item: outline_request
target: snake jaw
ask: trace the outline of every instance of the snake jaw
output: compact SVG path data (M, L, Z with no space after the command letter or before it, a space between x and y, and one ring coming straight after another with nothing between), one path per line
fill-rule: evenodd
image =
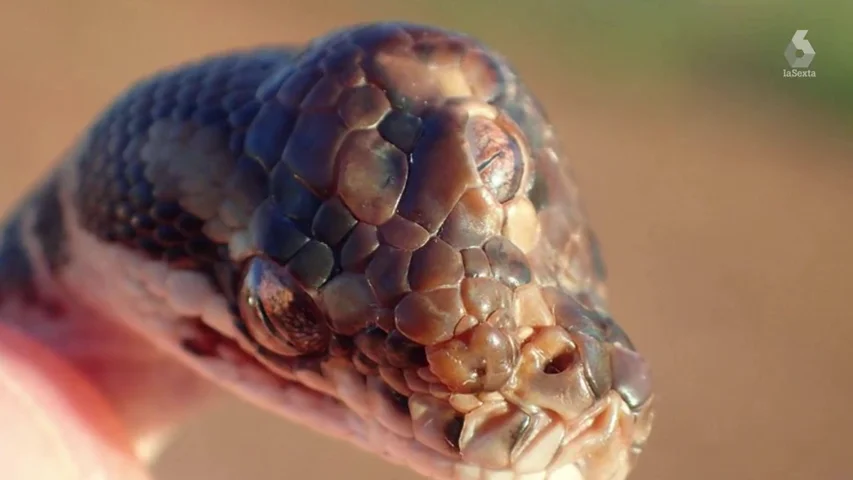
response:
M452 338L424 348L393 329L391 336L378 327L356 332L349 348L333 348L330 340L322 356L296 357L292 351L278 352L269 342L281 342L287 326L267 319L262 336L251 324L246 331L249 338L264 348L259 360L274 374L336 399L367 422L373 421L396 437L413 439L441 457L484 472L512 472L517 475L559 471L570 466L588 479L615 478L614 468L630 469L647 437L651 422L651 395L646 362L632 350L626 336L609 320L585 308L570 295L528 285L515 296L517 305L511 308L512 289L503 295L475 304L486 312L470 311L471 326L455 329ZM247 273L250 282L282 268L269 260L253 259ZM256 302L266 302L264 296L280 297L281 290L274 287L254 290ZM424 310L415 318L422 324L439 311ZM501 323L494 323L494 311L502 308ZM489 279L475 278L477 282L494 288ZM512 312L538 314L517 319ZM388 361L396 354L395 366ZM485 318L482 323L474 315Z

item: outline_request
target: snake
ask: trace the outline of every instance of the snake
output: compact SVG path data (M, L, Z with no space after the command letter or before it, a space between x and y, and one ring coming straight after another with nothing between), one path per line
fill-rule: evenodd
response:
M425 478L469 480L616 480L630 475L650 434L654 410L649 364L609 312L606 271L599 243L584 210L573 172L544 109L505 57L471 36L435 26L401 22L376 22L339 27L300 45L267 45L221 52L162 69L133 83L85 127L55 165L5 216L0 243L0 319L56 351L97 388L126 424L140 457L153 459L180 420L222 388L281 418L356 447Z

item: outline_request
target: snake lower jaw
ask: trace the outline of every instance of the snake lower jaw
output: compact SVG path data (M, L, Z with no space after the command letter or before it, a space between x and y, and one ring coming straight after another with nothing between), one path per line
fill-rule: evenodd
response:
M402 396L386 384L381 375L365 376L343 358L312 359L279 357L275 360L261 360L269 375L287 383L287 388L298 391L312 400L316 413L338 421L336 431L312 421L305 423L307 427L329 436L343 439L392 463L405 466L428 478L440 480L617 480L625 478L634 466L651 428L652 411L651 398L643 406L632 408L619 392L612 390L581 415L573 419L564 418L554 412L534 407L522 407L496 392L465 413L456 411L469 395L436 395L428 393L414 393L408 397ZM298 419L301 413L298 407L286 415ZM280 412L283 405L275 405Z
M518 369L514 369L510 379L498 388L452 390L438 375L448 366L429 355L404 367L377 355L369 341L374 335L359 336L350 348L303 355L277 347L283 341L265 315L243 307L243 315L234 318L240 347L276 380L322 400L314 403L340 411L331 417L346 418L344 437L394 463L404 463L430 478L454 480L495 479L566 479L607 480L624 478L631 469L649 433L651 422L651 387L647 364L628 342L600 343L601 328L561 311L560 325L536 328L522 340ZM260 273L246 282L241 297L258 298L255 292L265 288ZM380 335L383 347L387 349L385 333ZM328 434L314 423L308 426ZM256 266L267 263L257 260L251 263ZM284 291L277 283L275 292Z

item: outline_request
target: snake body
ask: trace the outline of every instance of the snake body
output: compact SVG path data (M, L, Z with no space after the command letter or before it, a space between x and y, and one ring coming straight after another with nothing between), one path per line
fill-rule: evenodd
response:
M0 318L59 350L109 396L140 440L174 421L173 412L194 407L205 396L202 377L270 410L330 436L346 439L389 460L436 479L619 479L629 473L651 429L652 395L646 363L608 313L605 300L603 264L572 179L544 111L504 59L471 37L433 27L399 23L381 23L341 28L300 47L265 48L227 53L162 71L133 85L87 128L63 161L7 218L0 247Z

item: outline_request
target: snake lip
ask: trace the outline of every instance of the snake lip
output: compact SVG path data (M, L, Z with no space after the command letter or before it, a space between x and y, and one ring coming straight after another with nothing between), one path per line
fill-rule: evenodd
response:
M560 418L565 433L561 444L547 464L547 470L555 471L570 464L574 465L590 479L607 469L601 463L603 458L610 458L609 463L616 465L634 463L648 435L651 417L651 398L633 407L615 386L611 392L597 400L577 418ZM341 399L338 390L341 386L325 375L322 356L307 357L289 357L276 354L257 344L243 325L244 340L252 342L255 355L250 355L270 376L308 394L321 397L365 421L369 422L370 410L358 412L352 410L353 404ZM449 435L445 431L446 448L431 449L432 454L451 462L461 462L466 465L477 465L477 456L469 458L467 445L474 434L466 419L455 424L449 423L445 429L457 424L458 435ZM510 458L519 458L528 448L531 439L524 441L526 427L519 431L519 436L510 449ZM527 405L520 399L513 400L511 395L505 397L509 404L530 412L540 411L538 407ZM604 456L595 460L587 452L602 444L613 444L604 452ZM402 413L406 416L419 414L411 412L407 397ZM627 454L627 458L620 460L616 457ZM379 385L368 381L368 391L371 384ZM455 444L450 439L458 437ZM616 472L612 478L620 478Z
M534 335L521 340L519 345L528 348L529 366L542 373L529 372L521 377L513 368L513 379L495 391L502 399L470 412L456 415L454 422L446 418L444 400L412 393L402 394L382 377L364 374L362 387L373 399L373 406L355 406L341 397L339 377L342 371L353 371L348 356L336 358L327 350L295 355L289 343L283 351L280 344L287 339L280 337L259 296L263 290L280 297L282 285L264 286L264 276L283 269L277 263L262 256L250 258L242 270L244 277L238 298L242 303L235 321L254 359L273 377L324 397L340 408L351 410L364 421L378 414L383 428L405 436L414 429L415 438L427 445L434 453L450 461L499 469L511 468L522 473L539 468L554 470L571 464L590 472L600 472L604 467L597 461L587 460L596 456L612 458L608 464L621 465L634 462L648 434L647 424L651 416L642 414L650 408L650 385L647 363L632 350L627 337L606 345L600 325L613 323L593 316L577 316L577 310L560 310L562 324L536 330ZM530 387L538 394L569 387L575 392L589 392L575 398L576 405L551 403L541 406L527 399ZM503 431L518 430L506 445L508 466L496 460L482 445L492 437L501 442L484 424ZM542 463L543 453L530 454L531 445L541 444L549 428L562 432L562 440L546 463ZM422 432L424 419L443 425L437 439ZM612 445L599 454L591 454L601 445ZM520 378L528 378L530 385L518 384ZM559 294L559 299L571 298L566 294ZM586 399L593 401L587 406L582 406ZM560 427L549 427L555 421Z

